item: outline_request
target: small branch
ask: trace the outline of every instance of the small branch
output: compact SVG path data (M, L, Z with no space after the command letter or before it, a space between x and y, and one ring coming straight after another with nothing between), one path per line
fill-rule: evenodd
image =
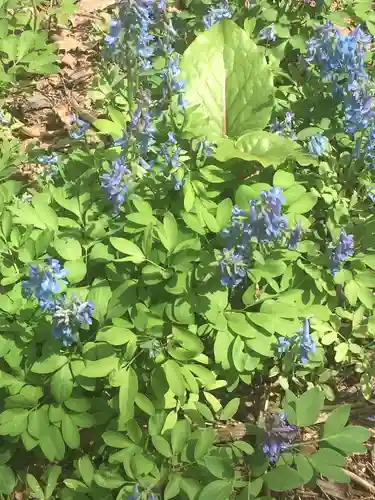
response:
M351 471L347 470L348 469L343 469L344 472L349 476L351 480L357 484L370 493L375 493L375 486Z

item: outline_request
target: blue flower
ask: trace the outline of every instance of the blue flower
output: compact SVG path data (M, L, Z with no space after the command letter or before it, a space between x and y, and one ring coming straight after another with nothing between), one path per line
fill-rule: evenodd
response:
M295 227L292 231L291 230L290 236L287 242L287 248L293 250L297 248L299 242L300 242L302 234L302 227L301 225L298 221Z
M203 137L197 144L195 148L195 149L201 157L203 159L214 156L213 155L215 150L216 144L207 141L205 137Z
M69 133L70 133L70 137L74 139L78 139L82 137L86 131L90 126L91 125L78 117L74 115L71 115L70 119L72 127L72 128Z
M59 155L54 153L50 155L43 155L38 157L37 160L39 163L48 165L55 164L57 163L59 159Z
M270 130L275 133L282 136L289 137L294 140L296 140L296 136L295 132L293 128L293 124L294 114L289 111L285 115L284 120L280 122L277 118L274 123L270 125Z
M349 257L353 256L354 250L354 244L353 235L347 235L344 229L341 227L340 235L335 248L332 252L330 260L330 267L334 276L339 270L341 266Z
M365 149L364 155L366 163L368 164L370 168L375 168L375 125L373 120L369 131L369 132Z
M276 41L275 26L273 23L271 25L260 30L259 34L259 38L260 40L269 41Z
M329 142L327 137L320 135L313 135L309 140L308 145L308 149L311 155L318 157L323 155L327 149L329 145Z
M308 363L309 359L309 354L316 352L316 345L314 340L310 332L310 327L309 320L306 318L304 321L303 327L301 331L300 344L300 363L304 364Z
M108 199L112 202L114 215L120 213L120 208L124 202L129 189L128 180L128 176L132 173L126 166L122 158L119 158L112 162L110 172L103 174L101 183L102 189L108 194Z
M121 32L121 21L112 19L110 22L110 29L109 34L105 37L105 41L109 48L114 49L118 41L120 30Z
M225 286L235 287L242 282L247 273L248 264L248 260L244 255L240 253L235 253L234 249L229 249L225 248L223 251L223 257L220 262L221 280L221 284Z
M284 450L288 449L297 436L298 434L298 426L288 424L285 412L281 412L276 414L271 426L265 431L264 438L264 443L262 449L264 455L268 458L271 465L275 465L278 460L280 455Z
M291 339L288 339L284 337L279 337L278 341L277 348L276 348L279 354L287 353L286 352L290 350L291 344Z
M53 317L54 327L53 332L54 336L62 341L64 345L69 346L74 342L74 335L79 327L82 325L92 325L92 317L94 310L94 306L92 302L83 302L77 297L74 296L70 299L62 297L57 301L55 309L53 312Z
M168 136L168 142L160 144L160 155L164 162L163 166L160 168L166 173L164 174L169 175L169 171L177 169L179 165L179 157L181 150L180 146L179 148L175 137L175 133L169 131ZM165 170L165 166L167 169L169 170Z
M61 268L60 262L56 259L48 259L44 266L30 265L29 272L29 279L22 282L22 290L24 298L30 298L35 297L38 301L41 308L47 312L52 312L55 307L55 295L59 292L62 283L66 283L68 282L64 279L68 273L66 270Z
M183 99L182 95L185 90L185 82L178 77L181 73L180 64L180 58L179 54L174 54L169 57L167 64L163 71L160 75L163 81L163 99L170 99L174 95L178 95L178 102L180 106L184 107L188 103Z
M225 18L232 18L232 13L229 4L227 0L223 0L221 3L216 6L211 6L207 13L203 17L203 23L205 30L209 29L215 24L219 21Z

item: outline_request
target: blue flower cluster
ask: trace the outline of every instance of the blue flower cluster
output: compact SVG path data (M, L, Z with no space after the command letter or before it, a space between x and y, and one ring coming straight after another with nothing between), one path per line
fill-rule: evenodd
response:
M81 119L75 115L71 115L70 120L71 128L69 132L71 138L74 139L80 139L88 129L89 129L90 125L89 123Z
M259 35L259 40L264 41L275 41L277 37L276 36L275 29L275 25L272 23L271 25L260 30Z
M367 129L371 119L375 116L373 93L365 65L365 53L369 50L372 38L358 27L348 33L343 33L330 22L317 28L315 37L310 40L307 45L308 53L307 61L316 65L324 79L332 82L334 94L343 102L345 131L353 136L356 132Z
M43 266L30 265L28 280L22 281L22 290L25 298L36 298L41 309L47 313L52 314L54 326L53 333L55 337L61 339L64 345L68 346L72 344L74 339L74 335L80 325L85 324L90 325L92 321L92 317L94 306L91 302L83 302L75 296L70 299L61 293L61 285L67 283L66 279L67 271L61 268L60 262L56 259L48 259Z
M310 137L308 144L308 149L311 155L318 157L323 155L327 150L329 145L329 141L327 137L320 135L314 135Z
M254 199L249 202L249 210L242 210L236 205L232 211L231 226L222 230L222 235L227 241L226 247L223 252L223 257L220 262L221 278L221 282L223 285L235 287L241 282L246 275L247 266L251 255L251 241L252 239L261 244L269 244L278 240L285 235L288 225L287 217L282 214L282 207L285 201L281 187L271 187L268 192L264 191L261 194L261 201L257 203ZM287 244L288 248L295 248L301 235L301 228L298 224L291 234Z
M285 114L285 117L283 121L280 121L276 118L275 122L270 125L270 130L276 134L291 138L292 140L296 140L297 137L293 128L293 124L294 114L290 111Z
M221 3L216 6L211 6L208 11L203 17L203 23L205 30L209 29L215 24L221 20L227 18L232 18L232 13L229 4L227 0L223 0Z
M367 139L365 146L364 157L366 162L370 168L374 169L375 167L375 123L373 122L372 122Z
M309 359L309 354L316 352L316 345L313 337L310 331L310 325L309 321L306 317L303 323L303 327L299 331L300 335L296 335L290 338L280 337L278 340L277 350L279 354L283 354L289 351L292 346L297 342L299 346L299 359L300 363L304 364L308 363Z
M151 60L154 55L157 48L155 37L151 32L151 27L157 22L158 18L159 10L164 10L164 2L157 2L154 0L135 0L137 1L121 2L119 20L112 20L110 26L110 31L105 40L109 49L113 51L119 48L123 50L119 45L120 37L123 36L123 39L127 44L128 49L132 51L133 61L141 70L147 70L152 68Z
M340 270L341 266L349 257L353 256L354 250L354 242L353 235L347 235L345 230L341 227L340 235L336 245L331 254L330 261L330 265L333 275L334 275Z
M185 82L178 77L181 73L180 64L180 55L176 53L175 55L169 55L166 67L165 67L160 75L163 81L163 100L167 101L171 100L172 96L178 95L178 103L183 109L187 106L187 101L183 97L185 90Z
M288 424L286 415L284 412L280 412L275 419L270 429L265 431L263 449L264 455L268 458L271 465L276 464L282 451L288 449L293 441L295 440L298 434L298 426Z
M107 194L109 199L112 203L114 216L120 212L120 208L124 202L129 189L129 185L128 180L131 172L125 165L123 158L119 158L112 162L110 172L103 174L101 181L102 188Z

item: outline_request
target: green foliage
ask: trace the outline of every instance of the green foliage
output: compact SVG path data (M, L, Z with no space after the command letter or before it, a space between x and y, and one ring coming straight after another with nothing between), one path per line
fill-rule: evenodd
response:
M202 32L202 17L210 7L206 2L186 2L186 10L170 15L182 36L175 40L180 53L188 106L182 109L176 96L164 96L160 72L167 58L157 52L152 69L141 71L129 40L122 40L125 49L111 62L106 59L90 94L100 110L100 118L93 123L100 139L92 144L79 139L63 151L56 178L29 187L11 178L15 168L34 154L20 154L17 140L0 142L0 402L0 495L9 495L21 485L31 497L42 499L231 500L268 500L272 495L306 485L313 488L320 475L338 483L350 481L345 471L347 456L366 452L367 428L351 424L350 405L335 405L338 377L350 376L369 399L373 385L375 250L373 242L372 171L352 158L354 140L343 133L342 117L330 89L312 69L307 77L299 62L315 26L327 19L340 23L344 15L366 22L371 33L375 19L366 2L349 2L344 11L330 13L328 5L318 8L263 0L247 7L231 2L232 16ZM21 82L30 74L56 72L55 46L48 43L39 1L19 12L17 0L0 1L0 83L2 91ZM282 188L286 233L271 242L251 234L244 278L234 287L224 285L222 257L228 244L225 234L237 212L259 209L271 188ZM60 277L53 310L42 305L37 287L28 294L24 282L50 258L58 259L67 274ZM130 126L141 90L149 89L155 128L148 152L149 169L143 168L137 152L144 136L133 137ZM100 185L116 159L124 161L131 171L118 213L113 214ZM332 254L342 227L355 236L354 255L332 273ZM316 132L328 136L331 147L322 157L312 157L306 143ZM295 113L296 136L279 134L270 126L291 110ZM47 16L61 24L74 9L72 1L46 7ZM65 304L81 300L81 315L90 302L93 306L92 319L73 322L72 308L62 313ZM274 23L276 41L263 42L260 30ZM297 223L302 231L301 241L291 246L288 240ZM167 170L166 149L174 147L170 131L178 142ZM155 36L164 44L165 27L155 23ZM204 151L204 139L216 142L210 154ZM302 341L306 335L311 344L306 355Z

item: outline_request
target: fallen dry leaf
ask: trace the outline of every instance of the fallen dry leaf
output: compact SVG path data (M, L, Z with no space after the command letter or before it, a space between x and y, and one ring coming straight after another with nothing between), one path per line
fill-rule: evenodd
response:
M73 69L77 64L76 58L71 55L72 54L66 53L65 54L62 58L61 61L62 64L67 66Z
M78 4L78 14L86 14L95 11L99 11L104 10L109 7L118 3L119 3L119 0L81 0Z
M54 110L56 114L61 121L63 123L67 126L71 126L71 121L70 117L72 113L71 112L69 108L66 104L60 104L54 108Z
M81 42L75 38L71 37L61 37L58 35L53 35L52 37L53 41L58 45L59 50L71 51L76 50L78 49L82 51L87 50L87 47Z

